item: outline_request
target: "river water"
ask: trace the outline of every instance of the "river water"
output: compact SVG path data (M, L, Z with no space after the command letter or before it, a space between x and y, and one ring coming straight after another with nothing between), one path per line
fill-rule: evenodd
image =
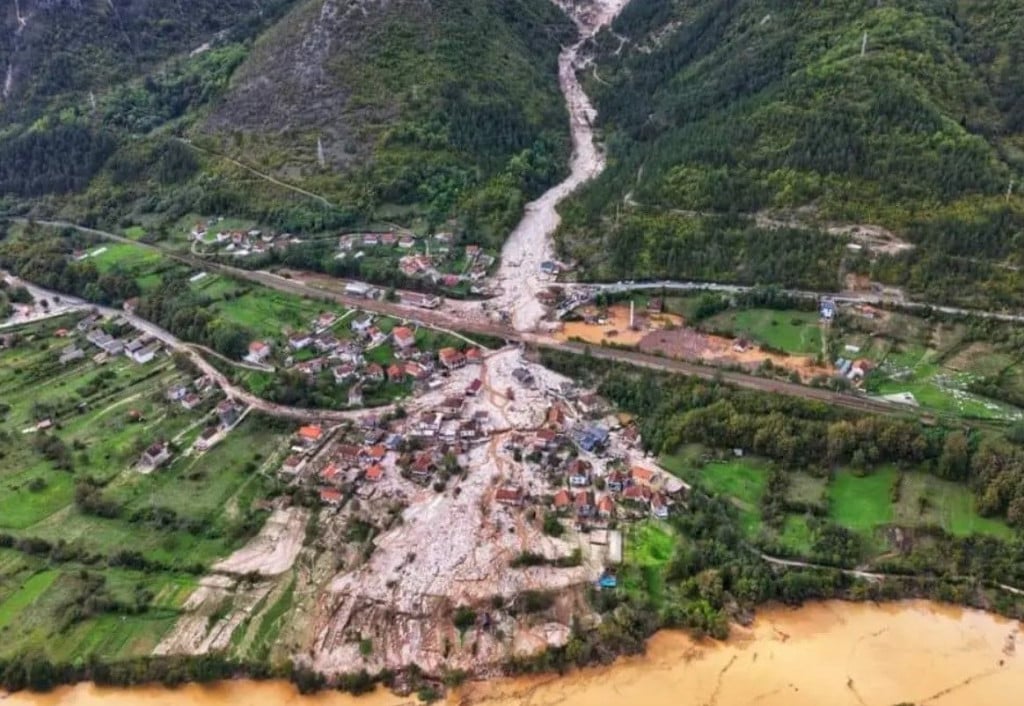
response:
M762 611L751 629L736 628L727 643L695 642L681 633L666 631L652 637L646 656L621 659L612 666L574 672L568 675L496 680L472 684L449 696L449 706L722 706L890 706L903 702L933 706L1018 706L1024 702L1024 633L1020 625L986 613L915 601L881 605L830 602L811 604L799 609L771 608ZM381 690L362 698L333 693L302 697L287 683L238 681L210 687L111 689L82 685L45 694L16 694L3 701L4 706L396 706L416 703L415 697L397 697Z

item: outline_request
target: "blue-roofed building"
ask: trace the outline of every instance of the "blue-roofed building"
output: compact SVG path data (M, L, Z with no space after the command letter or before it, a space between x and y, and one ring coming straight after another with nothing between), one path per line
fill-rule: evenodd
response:
M603 427L596 425L585 428L577 434L577 443L584 451L591 452L601 448L607 444L609 437L609 431Z
M820 316L827 321L831 321L836 316L836 306L834 301L830 299L822 299L819 305Z

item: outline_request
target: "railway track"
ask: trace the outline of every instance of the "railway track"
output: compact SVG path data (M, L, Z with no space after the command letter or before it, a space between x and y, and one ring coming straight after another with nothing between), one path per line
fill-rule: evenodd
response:
M260 270L248 270L173 251L153 244L144 243L109 232L64 221L36 220L38 224L59 228L70 228L112 241L126 243L149 249L192 268L214 272L297 296L330 301L352 309L360 309L422 324L428 327L454 330L469 334L477 334L578 355L587 354L600 359L616 361L650 369L720 381L740 387L769 393L793 396L829 404L864 413L904 416L924 416L913 408L853 394L836 392L685 361L661 357L634 351L560 341L550 335L520 332L501 324L484 323L459 312L425 309L384 301L353 296Z

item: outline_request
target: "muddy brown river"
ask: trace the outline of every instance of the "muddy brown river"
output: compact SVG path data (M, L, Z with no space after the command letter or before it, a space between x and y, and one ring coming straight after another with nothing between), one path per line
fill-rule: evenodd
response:
M797 610L774 608L762 611L752 629L737 628L727 643L695 642L683 634L665 631L652 638L645 656L623 659L609 667L584 670L565 675L475 683L450 696L447 704L499 706L690 706L891 706L902 702L934 706L1018 706L1024 702L1024 633L1020 625L986 613L941 606L921 601L880 606L834 602L816 603ZM300 697L289 684L240 681L210 687L111 689L82 685L45 694L15 694L2 701L4 706L395 706L417 703L414 697L398 697L382 691L358 698L335 693Z

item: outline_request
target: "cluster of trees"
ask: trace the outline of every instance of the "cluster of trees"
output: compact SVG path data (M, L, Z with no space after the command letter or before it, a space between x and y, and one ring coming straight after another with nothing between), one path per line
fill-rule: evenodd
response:
M180 117L189 109L205 104L221 93L232 73L249 53L243 44L232 44L207 51L186 60L178 60L157 74L148 74L140 84L121 84L104 102L104 123L118 127L132 133L144 134L170 120Z
M169 58L196 47L215 35L220 35L226 43L234 43L250 37L262 27L278 18L294 0L196 0L186 7L161 3L135 3L118 10L115 20L107 7L59 3L36 3L32 10L34 20L22 31L0 38L13 43L7 48L18 51L17 74L12 84L12 107L5 106L6 115L27 125L57 101L56 110L87 105L87 101L74 101L69 94L107 88L110 84L135 78Z
M109 131L96 129L79 123L57 125L0 141L0 193L31 197L52 193L64 193L84 188L116 148L116 139Z
M696 216L643 209L627 211L612 220L599 225L572 225L573 217L568 215L562 243L572 254L590 264L594 276L611 279L693 279L736 282L744 284L770 284L828 290L835 288L845 246L843 239L812 229L785 228L769 229L758 227L752 219L741 216ZM595 248L590 237L579 237L578 233L593 233L596 228L602 232L605 247ZM583 208L571 204L565 208L566 214L583 214Z
M41 692L61 685L89 681L101 686L126 686L150 683L160 683L170 687L190 683L208 683L232 678L244 673L256 678L285 677L290 676L287 670L275 672L268 666L257 663L241 664L218 652L197 656L183 656L150 657L119 661L106 661L95 655L81 663L54 662L41 652L19 654L0 660L0 686L9 691L28 689Z
M93 262L86 260L78 262L73 259L72 254L76 249L88 247L89 241L75 232L68 232L59 237L31 237L14 240L10 239L0 242L0 268L6 269L43 287L79 297L103 305L119 305L127 299L138 295L140 290L134 278L127 273L114 269L107 272L100 272Z
M1005 440L994 437L987 437L980 443L976 452L970 457L969 462L972 483L978 491L978 508L983 514L1005 516L1010 522L1019 526L1024 526L1024 448ZM963 465L968 463L965 458Z
M140 298L136 311L138 315L173 333L184 340L204 345L229 358L240 359L247 354L249 344L255 336L248 329L219 317L210 304L209 298L195 292L190 286L187 274L172 271L162 277L160 286Z
M13 312L13 304L32 304L33 298L29 291L23 286L11 287L6 280L0 279L0 321L10 316ZM0 226L0 240L2 240L3 234L3 230Z

